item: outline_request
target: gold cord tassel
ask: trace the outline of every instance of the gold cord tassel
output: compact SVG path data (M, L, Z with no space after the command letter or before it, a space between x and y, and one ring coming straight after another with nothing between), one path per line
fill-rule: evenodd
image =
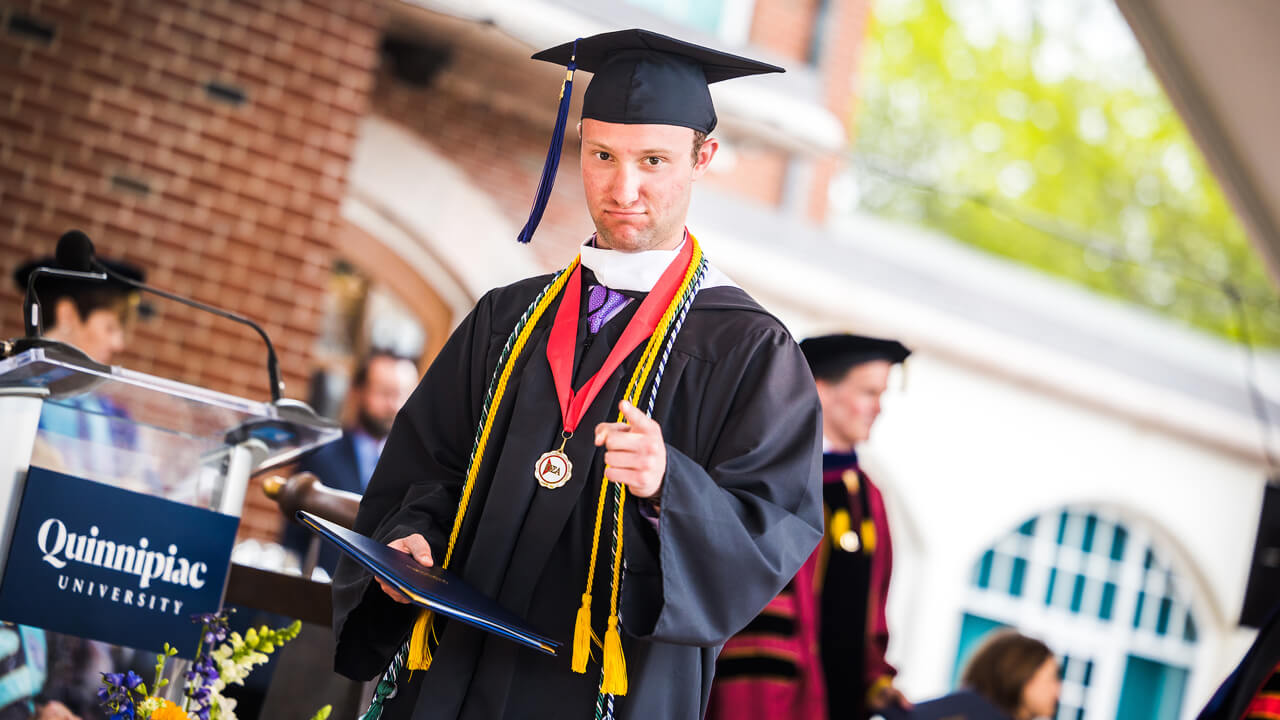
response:
M862 521L861 526L862 545L867 553L872 553L876 550L877 540L876 530L872 520L868 518Z
M603 673L601 692L621 696L626 694L628 690L628 683L625 659L622 649L618 625L618 619L616 615L611 615L608 621L608 625L604 641Z
M407 660L407 667L411 670L425 670L429 668L432 661L432 653L429 640L433 633L433 610L424 610L417 619L414 625L410 640L410 645Z
M587 663L590 658L590 648L592 641L599 642L590 625L591 615L591 594L584 593L582 597L582 604L578 611L576 619L571 666L572 671L576 673L585 673Z

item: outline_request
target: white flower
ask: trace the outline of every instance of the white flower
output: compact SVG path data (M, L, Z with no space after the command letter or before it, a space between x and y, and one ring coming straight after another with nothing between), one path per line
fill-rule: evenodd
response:
M149 696L138 703L138 715L142 717L149 717L156 712L159 708L163 706L163 701L157 697Z
M212 703L211 707L210 720L238 720L234 711L236 706L236 700L223 696L220 692L214 691L211 695L211 699Z

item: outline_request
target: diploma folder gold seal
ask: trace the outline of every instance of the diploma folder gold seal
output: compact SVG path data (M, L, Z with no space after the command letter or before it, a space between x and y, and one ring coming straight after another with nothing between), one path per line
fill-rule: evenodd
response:
M412 603L553 656L562 644L535 632L520 618L463 581L460 576L438 567L423 567L408 554L396 550L365 536L325 520L305 511L298 511L296 515L299 522L328 541L379 578L405 595Z

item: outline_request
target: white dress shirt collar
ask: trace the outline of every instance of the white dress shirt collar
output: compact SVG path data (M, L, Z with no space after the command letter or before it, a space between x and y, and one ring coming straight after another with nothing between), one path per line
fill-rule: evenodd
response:
M597 282L608 288L619 291L649 292L656 284L662 274L679 253L687 239L673 250L651 250L636 252L622 252L595 247L591 237L580 249L582 266L593 271ZM703 289L719 286L737 286L734 282L713 266L709 266L701 285Z

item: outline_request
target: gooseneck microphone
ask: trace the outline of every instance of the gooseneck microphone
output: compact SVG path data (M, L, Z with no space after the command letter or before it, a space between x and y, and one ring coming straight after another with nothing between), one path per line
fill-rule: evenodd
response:
M26 338L33 339L40 337L43 332L43 308L35 289L36 281L41 277L53 277L71 279L102 281L108 279L105 274L98 272L77 271L40 266L33 269L28 275L26 291L24 299L24 329Z
M63 234L58 242L55 254L58 265L68 270L58 271L58 275L95 279L110 279L129 286L247 326L256 331L266 345L268 355L267 364L272 402L280 402L283 383L280 378L277 356L273 344L265 331L257 323L243 316L227 311L141 283L114 271L109 267L97 260L91 240L83 231L72 229Z

